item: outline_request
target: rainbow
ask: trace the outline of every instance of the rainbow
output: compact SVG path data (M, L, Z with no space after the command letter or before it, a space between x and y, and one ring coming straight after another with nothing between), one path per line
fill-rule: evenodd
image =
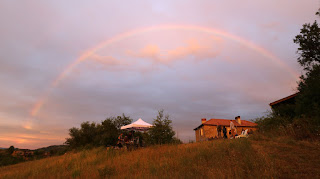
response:
M86 60L92 55L94 55L97 51L110 45L116 42L118 42L133 36L139 35L148 32L154 31L175 30L180 30L193 31L210 34L222 37L229 40L239 43L254 51L271 60L278 65L282 67L296 79L298 78L299 74L298 74L284 63L277 57L267 50L247 40L240 37L221 30L201 26L187 25L160 25L158 26L154 26L143 28L138 29L126 32L115 36L105 41L86 51L77 59L68 65L56 79L50 84L50 89L57 87L62 80L69 74L70 74L75 67L81 63ZM33 107L30 113L31 117L35 117L44 104L46 100L47 100L51 90L44 93L43 97L39 99Z

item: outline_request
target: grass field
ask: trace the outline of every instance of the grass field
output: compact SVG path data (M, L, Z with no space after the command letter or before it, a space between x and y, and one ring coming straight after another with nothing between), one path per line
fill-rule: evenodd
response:
M0 178L303 178L320 178L320 142L296 141L290 138L284 137L273 138L256 135L248 139L228 140L219 140L197 143L174 145L155 146L132 151L125 151L100 148L44 159L17 164L0 168Z

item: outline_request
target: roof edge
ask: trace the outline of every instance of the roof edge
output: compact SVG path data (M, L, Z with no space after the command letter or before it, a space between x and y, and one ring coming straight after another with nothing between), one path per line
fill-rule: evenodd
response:
M270 103L269 105L272 106L281 102L285 101L294 97L298 95L299 92L296 93L283 98Z
M202 124L197 127L192 130L196 130L203 126L205 124Z

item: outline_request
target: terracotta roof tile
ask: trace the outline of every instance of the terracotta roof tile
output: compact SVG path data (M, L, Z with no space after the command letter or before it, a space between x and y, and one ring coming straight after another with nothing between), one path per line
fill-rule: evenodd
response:
M210 119L210 120L204 123L204 125L214 125L229 126L230 124L230 119ZM257 124L249 121L243 120L241 120L241 124L239 124L235 121L237 120L232 120L232 122L233 122L235 126L257 126Z

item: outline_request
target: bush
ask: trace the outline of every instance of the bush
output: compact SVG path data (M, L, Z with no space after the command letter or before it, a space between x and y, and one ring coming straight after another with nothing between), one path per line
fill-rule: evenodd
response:
M0 167L3 166L5 166L19 163L24 161L24 159L19 157L14 157L8 154L0 154Z
M258 118L254 121L258 124L258 128L259 132L268 135L280 135L291 136L295 138L296 139L304 139L313 138L311 139L319 138L320 134L320 126L319 121L320 121L319 117L299 117L291 118L285 117L273 116L273 112L266 117Z

